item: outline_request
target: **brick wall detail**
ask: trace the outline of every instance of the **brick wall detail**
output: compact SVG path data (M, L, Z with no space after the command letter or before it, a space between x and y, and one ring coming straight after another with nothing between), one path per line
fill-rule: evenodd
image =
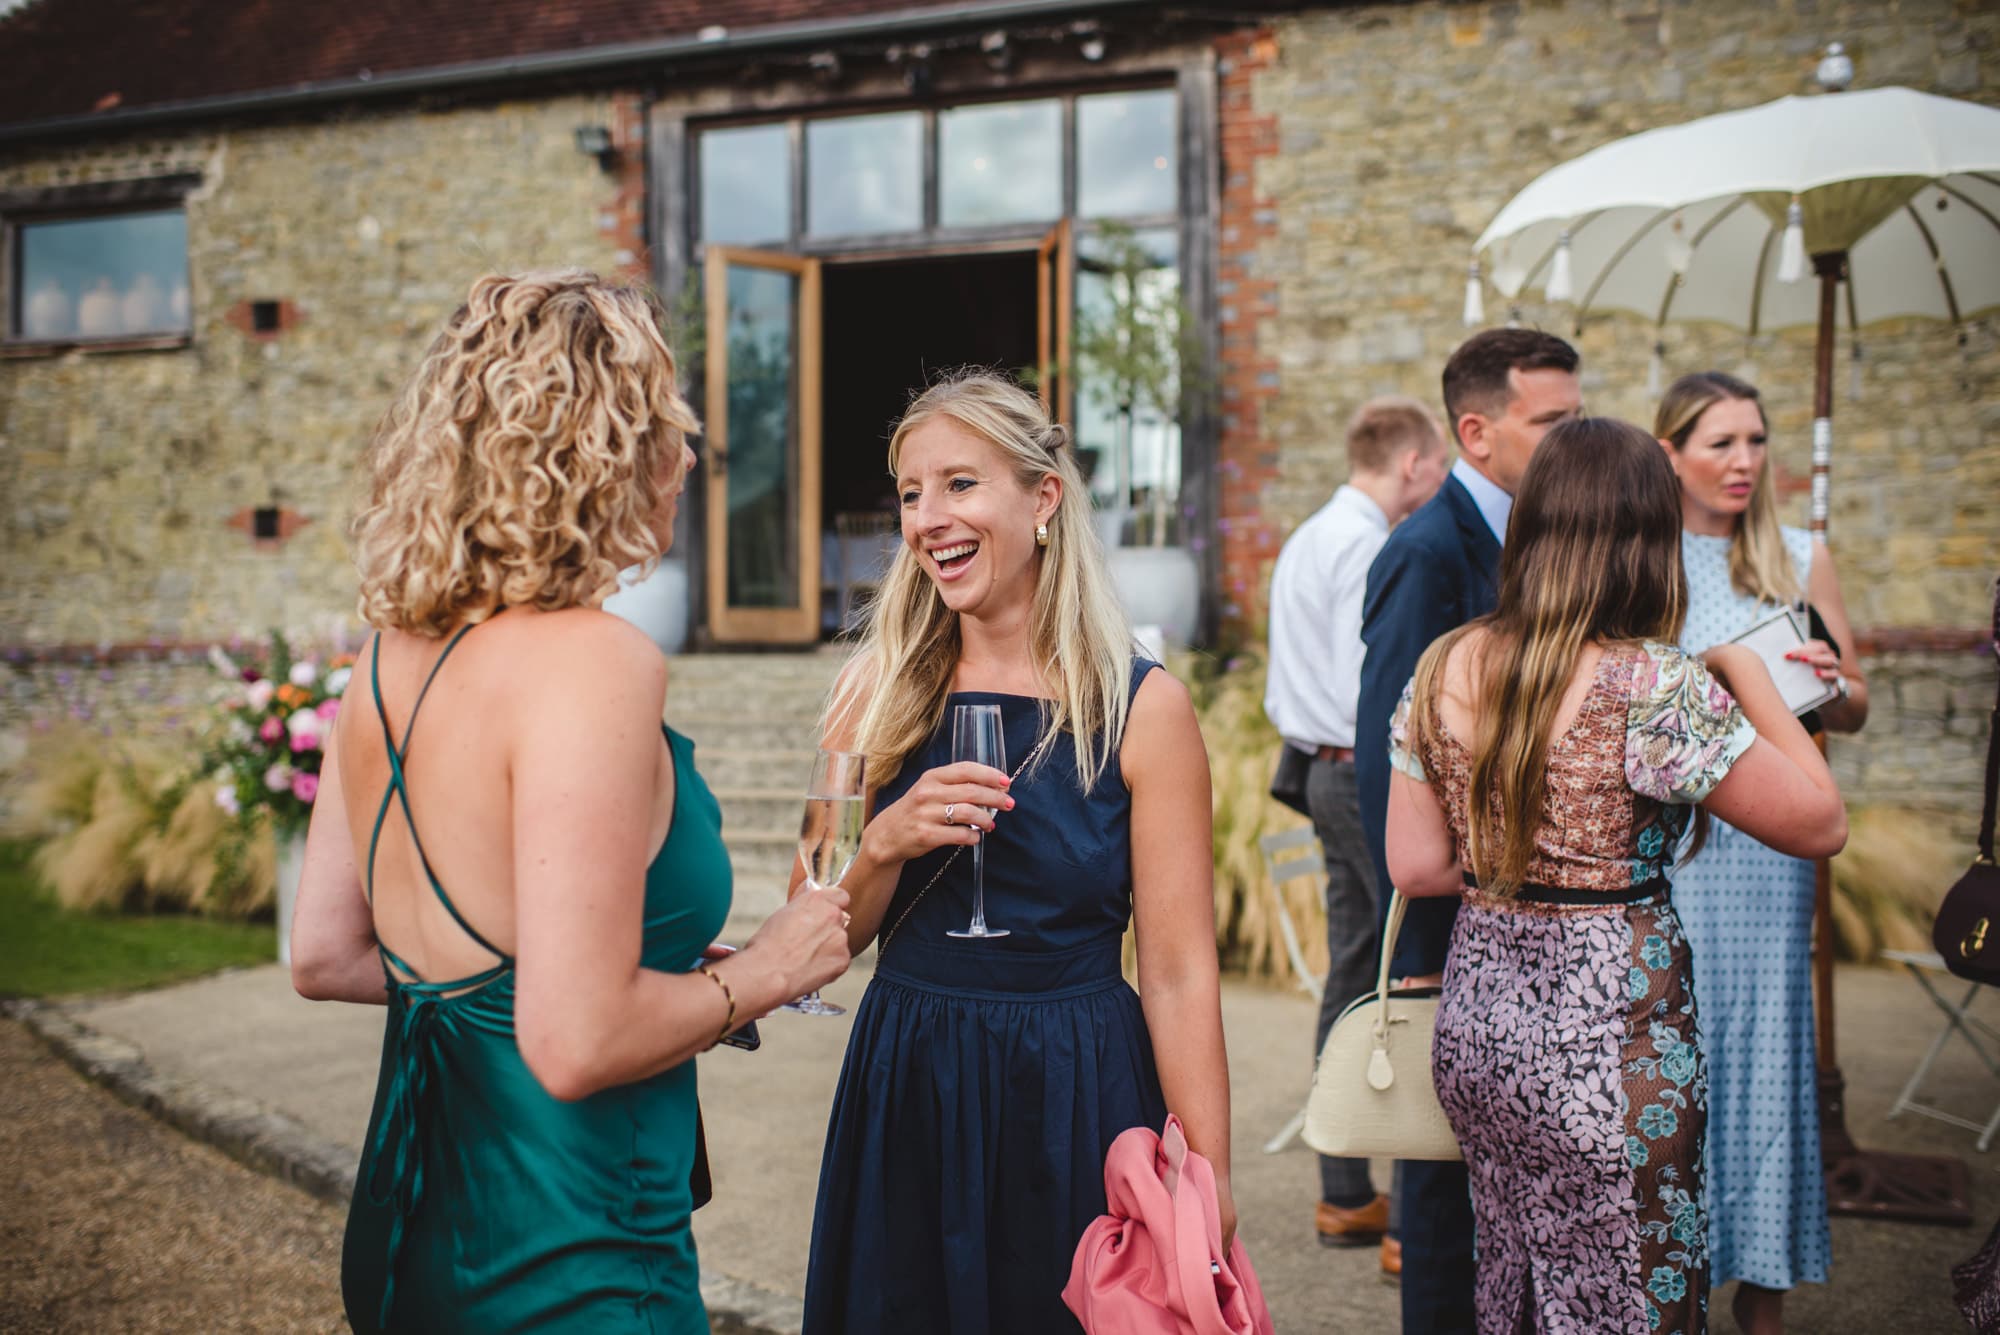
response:
M1277 63L1278 43L1268 30L1231 35L1217 42L1222 183L1218 238L1217 308L1221 344L1219 474L1220 612L1225 627L1261 620L1262 590L1282 536L1262 515L1262 494L1279 473L1276 448L1264 429L1265 406L1279 391L1278 361L1266 338L1278 306L1278 285L1266 271L1261 247L1276 234L1276 207L1259 182L1259 165L1278 154L1278 116L1258 110L1257 77Z

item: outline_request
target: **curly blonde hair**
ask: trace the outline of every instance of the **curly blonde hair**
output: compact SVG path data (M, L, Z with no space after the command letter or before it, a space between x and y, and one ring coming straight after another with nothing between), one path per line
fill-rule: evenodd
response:
M367 454L368 496L350 530L361 583L359 615L377 627L435 636L516 605L548 610L596 605L615 590L620 569L656 560L661 553L651 519L684 472L683 442L700 424L676 388L676 360L662 333L664 313L655 297L641 288L608 284L591 272L572 269L480 278L444 327L375 432Z

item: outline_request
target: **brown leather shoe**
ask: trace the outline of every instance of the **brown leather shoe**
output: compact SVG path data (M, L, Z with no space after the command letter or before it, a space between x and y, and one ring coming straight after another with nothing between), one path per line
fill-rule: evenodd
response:
M1380 1265L1383 1281L1387 1283L1399 1283L1402 1271L1402 1249L1400 1241L1385 1235L1381 1242Z
M1377 1195L1368 1205L1352 1208L1338 1207L1322 1201L1317 1205L1315 1222L1320 1245L1332 1247L1360 1246L1372 1244L1385 1235L1389 1219L1389 1198L1385 1195Z

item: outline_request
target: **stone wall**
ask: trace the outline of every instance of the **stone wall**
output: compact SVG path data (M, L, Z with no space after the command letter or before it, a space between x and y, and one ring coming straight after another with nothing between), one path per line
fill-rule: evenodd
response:
M610 98L575 97L432 112L384 112L0 158L0 190L198 170L203 184L186 203L195 335L187 348L0 359L0 592L0 639L14 645L101 644L318 627L351 607L354 583L342 536L358 479L355 463L373 425L440 321L460 302L471 279L487 269L577 264L617 271L644 264L631 250L638 210L618 181L573 147L572 127L588 122L637 126ZM236 519L258 506L281 506L306 522L284 541L259 547ZM279 335L254 338L229 318L246 301L289 302L294 317Z
M1269 226L1240 234L1224 261L1240 279L1277 294L1275 306L1225 352L1224 386L1262 385L1248 428L1224 432L1224 478L1242 499L1224 533L1224 598L1237 634L1260 634L1271 558L1287 532L1322 502L1345 474L1340 425L1359 400L1388 391L1436 400L1439 370L1456 343L1470 245L1507 199L1547 168L1629 133L1807 91L1824 43L1846 42L1862 87L1897 84L2000 106L2000 8L1948 0L1906 0L1898 5L1802 0L1754 6L1711 0L1545 0L1541 3L1376 5L1321 10L1272 21L1266 48L1223 47L1224 62L1251 57L1242 104L1224 109L1225 178L1270 211ZM1885 653L1868 661L1878 714L1861 738L1835 740L1834 758L1857 800L1940 799L1963 811L1973 802L1993 661L1968 647L1986 618L1988 582L2000 567L2000 320L1988 317L1961 331L1917 323L1864 328L1858 364L1840 344L1830 533L1853 623L1881 649L1925 642L1937 651ZM1771 411L1788 523L1805 523L1812 368L1811 330L1754 338L1718 329L1669 327L1664 334L1665 376L1715 366L1756 380ZM1620 318L1594 323L1578 337L1588 409L1651 423L1648 365L1656 335L1648 323ZM1277 151L1258 153L1230 134L1231 114L1248 125L1271 122ZM1518 319L1572 335L1564 311L1524 302ZM1489 288L1489 316L1511 315Z
M188 735L216 682L200 645L280 629L323 640L351 630L355 581L343 533L359 488L358 458L379 415L473 278L489 269L573 265L643 276L643 121L636 96L574 96L443 110L406 109L8 154L0 159L0 190L199 172L203 182L187 202L194 337L186 348L2 358L0 365L0 755L0 774L22 763L38 730L68 719L111 734ZM613 174L573 147L573 127L586 122L609 125L622 154ZM252 335L243 316L249 301L282 301L287 315L278 334ZM282 507L284 540L254 542L246 516L259 506Z

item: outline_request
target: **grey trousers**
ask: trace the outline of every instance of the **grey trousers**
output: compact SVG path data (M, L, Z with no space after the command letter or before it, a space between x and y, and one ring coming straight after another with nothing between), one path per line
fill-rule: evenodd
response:
M1306 798L1327 864L1325 899L1329 961L1314 1043L1315 1060L1335 1019L1352 1000L1374 988L1379 964L1380 924L1372 863L1361 830L1355 767L1351 761L1315 760L1308 771ZM1319 1157L1323 1200L1346 1207L1364 1203L1374 1198L1367 1159Z

